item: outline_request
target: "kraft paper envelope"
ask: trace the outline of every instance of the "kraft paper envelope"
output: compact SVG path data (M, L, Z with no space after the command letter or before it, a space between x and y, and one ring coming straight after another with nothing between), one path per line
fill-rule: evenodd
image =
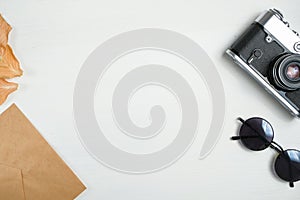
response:
M87 189L70 169L51 147L19 109L14 104L0 115L0 200L70 200L74 199L82 192Z

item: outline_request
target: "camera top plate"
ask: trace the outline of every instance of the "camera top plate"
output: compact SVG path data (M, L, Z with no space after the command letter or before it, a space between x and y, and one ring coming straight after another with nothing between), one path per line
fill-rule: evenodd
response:
M255 22L256 22L262 26L263 26L265 31L269 34L271 38L275 40L283 46L289 51L296 54L300 54L300 39L299 34L295 31L289 28L289 24L288 22L284 20L283 16L280 12L275 9L271 9L266 11L256 18ZM270 42L272 41L271 39Z

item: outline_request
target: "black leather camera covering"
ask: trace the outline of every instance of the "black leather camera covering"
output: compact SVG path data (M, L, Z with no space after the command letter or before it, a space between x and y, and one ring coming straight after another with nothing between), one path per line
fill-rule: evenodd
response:
M286 93L286 97L292 101L299 109L300 107L300 91L299 89L297 90L292 92L288 92Z
M252 56L254 49L260 49L264 55L259 59L255 59L251 62L251 66L260 72L263 76L267 77L269 68L270 68L270 63L279 55L284 53L285 49L280 46L275 40L270 43L268 43L265 38L267 37L267 33L266 33L261 25L257 23L253 23L236 41L232 46L231 50L235 53L247 63L248 59Z

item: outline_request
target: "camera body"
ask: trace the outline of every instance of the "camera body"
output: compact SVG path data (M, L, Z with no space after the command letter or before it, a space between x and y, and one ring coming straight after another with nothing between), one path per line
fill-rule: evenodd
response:
M289 23L284 19L282 14L277 9L271 9L261 14L251 25L233 44L226 52L234 61L236 63L247 72L287 109L295 116L299 118L300 116L300 39L297 32L289 28Z

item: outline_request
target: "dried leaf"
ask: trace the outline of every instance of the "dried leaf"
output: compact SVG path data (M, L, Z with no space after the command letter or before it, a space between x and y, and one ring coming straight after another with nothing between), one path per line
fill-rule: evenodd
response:
M0 105L4 103L8 96L10 94L16 90L17 90L18 86L18 84L10 82L5 81L4 79L0 79Z
M20 67L20 65L18 61L13 53L12 48L8 45L4 46L0 46L0 78L8 79L23 75L23 72Z
M0 105L3 104L6 99L7 99L8 95L16 90L18 86L16 83L7 82L5 79L8 79L23 75L23 71L21 70L19 62L15 56L12 49L8 44L8 35L12 28L11 27L5 20L2 16L1 14L0 16Z
M0 31L1 29L0 34L0 45L2 46L6 46L8 42L8 35L12 28L11 27L5 20L2 16L1 14L0 16Z

